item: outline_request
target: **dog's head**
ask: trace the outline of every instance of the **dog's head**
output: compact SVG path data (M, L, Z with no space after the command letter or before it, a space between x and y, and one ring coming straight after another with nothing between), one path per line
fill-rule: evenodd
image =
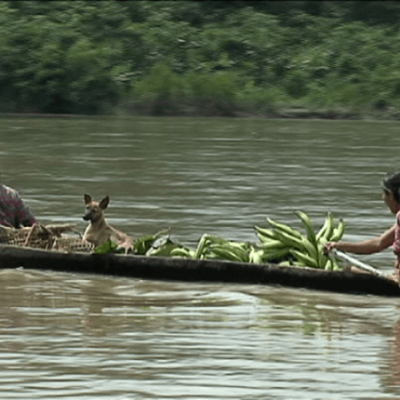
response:
M92 199L90 195L86 194L84 196L85 206L86 204L85 213L83 219L87 221L95 222L102 218L104 211L107 207L109 203L109 196L105 197L101 202L97 202Z

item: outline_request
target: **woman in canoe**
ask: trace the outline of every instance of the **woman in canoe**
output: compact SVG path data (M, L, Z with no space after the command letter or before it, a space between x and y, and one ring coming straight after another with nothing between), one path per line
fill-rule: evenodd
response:
M0 225L8 227L20 228L26 226L31 226L37 222L35 218L20 196L16 190L9 187L1 183L0 184Z
M346 242L329 242L325 244L325 252L328 253L333 249L335 249L356 254L371 254L383 251L393 245L393 250L397 258L395 264L395 269L393 277L396 281L400 282L400 171L387 174L383 181L383 188L382 197L390 211L397 216L395 224L380 236L376 238L354 243Z

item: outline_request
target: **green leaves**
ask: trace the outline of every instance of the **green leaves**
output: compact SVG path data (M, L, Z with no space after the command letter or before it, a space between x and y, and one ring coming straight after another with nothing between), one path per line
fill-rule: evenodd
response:
M313 2L260 2L249 6L243 2L122 2L66 2L11 1L0 3L0 82L2 86L0 102L7 111L24 110L60 113L101 113L124 104L127 110L150 114L234 115L239 111L268 113L283 104L304 107L371 107L382 110L399 104L400 80L398 69L398 50L399 34L395 29L400 13L400 5L395 2L369 2L368 7L361 2Z
M152 235L147 235L140 237L139 238L135 240L134 245L134 250L133 248L135 254L144 255L148 252L159 238L164 235L168 233L169 229L164 229Z
M105 254L116 253L118 248L118 244L109 240L96 247L93 252L95 253L93 254Z

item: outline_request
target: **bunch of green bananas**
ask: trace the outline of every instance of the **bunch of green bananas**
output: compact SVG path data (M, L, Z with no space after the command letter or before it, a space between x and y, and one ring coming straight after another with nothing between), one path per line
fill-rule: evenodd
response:
M237 242L225 239L215 235L208 234L204 234L199 241L196 249L180 248L173 249L170 254L173 257L181 257L197 259L214 259L235 261L242 262L250 262L250 256L251 245L247 242Z
M135 240L134 253L140 255L200 259L216 259L236 261L249 262L250 244L246 242L236 242L225 239L215 235L208 234L204 234L199 241L195 249L189 248L180 244L173 242L169 236L164 236L169 230L164 230L152 235L148 235L140 237Z
M276 263L321 268L332 270L340 269L338 261L325 255L323 249L326 242L340 240L344 234L345 223L341 218L336 226L332 213L328 213L325 222L317 232L310 217L302 211L296 212L305 227L305 234L285 224L266 218L272 228L254 227L260 243L240 242L234 241L210 234L203 234L195 248L190 248L173 242L166 234L169 230L164 230L152 235L143 236L135 240L134 254L168 257L173 257L197 259L214 259L253 263Z
M343 219L340 219L336 227L332 213L328 213L323 225L317 232L310 217L302 211L295 212L301 220L304 226L306 231L305 235L299 231L285 224L277 222L271 219L267 219L272 229L263 228L255 226L256 233L261 243L260 247L266 251L266 253L271 252L273 258L278 251L283 253L285 250L292 255L292 259L287 261L286 264L321 268L331 270L341 269L338 261L324 254L324 244L331 241L339 241L342 237L344 233L346 225Z
M204 234L198 244L196 249L182 248L176 248L171 251L170 255L174 257L181 257L197 259L212 259L225 260L250 263L265 263L280 260L289 254L290 254L290 249L283 244L278 245L282 248L268 250L264 244L252 244L248 242L240 242L229 240L214 235Z

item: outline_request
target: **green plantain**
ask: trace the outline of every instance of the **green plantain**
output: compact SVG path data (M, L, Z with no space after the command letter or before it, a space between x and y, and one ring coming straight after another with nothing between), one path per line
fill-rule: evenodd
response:
M316 243L316 236L315 232L314 225L310 217L305 213L301 211L297 211L296 214L298 215L306 229L306 234L308 241L312 243L314 246Z
M329 241L340 241L343 236L345 231L346 225L346 224L343 219L340 219L337 227L334 229L332 234L330 238L329 237Z
M291 250L291 253L297 260L298 261L306 266L310 267L319 268L318 261L306 254L300 251L295 250Z
M287 235L300 239L302 235L298 230L294 229L287 225L282 223L280 223L269 218L267 218L267 220L272 227L274 228L274 232L277 234L278 233L284 233Z

